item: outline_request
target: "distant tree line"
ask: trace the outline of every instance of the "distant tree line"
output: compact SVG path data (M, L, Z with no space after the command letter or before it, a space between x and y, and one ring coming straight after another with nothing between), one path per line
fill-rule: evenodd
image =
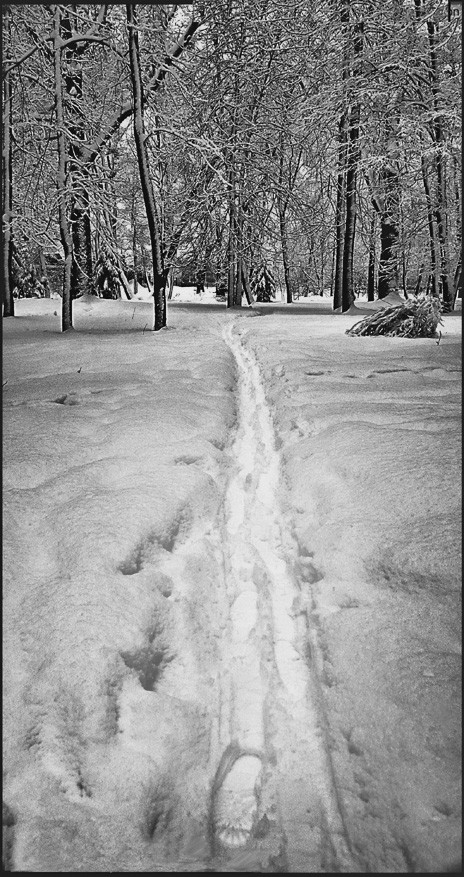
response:
M138 282L149 284L154 296L154 329L166 324L166 306L175 273L191 266L193 277L214 276L230 307L240 307L244 296L251 303L261 289L283 288L287 303L304 294L331 291L334 309L348 310L357 292L366 292L370 301L398 290L406 296L425 291L439 299L445 311L452 309L461 284L460 12L445 0L319 0L199 0L191 4L4 4L2 8L3 54L3 228L4 316L14 315L14 295L49 294L50 286L60 286L63 331L72 326L72 300L87 294L131 298Z

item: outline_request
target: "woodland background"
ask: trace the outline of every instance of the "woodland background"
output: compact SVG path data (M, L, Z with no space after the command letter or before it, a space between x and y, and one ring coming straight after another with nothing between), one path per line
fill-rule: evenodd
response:
M213 283L232 308L281 289L287 302L312 294L332 294L334 309L348 310L357 294L366 293L369 301L396 291L406 296L425 291L440 297L444 310L451 310L460 291L461 185L461 3L454 0L253 0L206 0L189 4L3 4L3 112L4 316L14 315L14 297L62 295L62 329L72 326L72 300L87 294L132 298L140 282L153 288L156 330L166 324L166 303L174 283Z

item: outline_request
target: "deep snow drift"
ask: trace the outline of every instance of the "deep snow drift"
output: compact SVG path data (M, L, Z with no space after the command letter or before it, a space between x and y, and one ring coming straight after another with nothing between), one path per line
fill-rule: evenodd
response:
M151 304L84 299L75 304L75 332L60 335L56 301L17 301L17 318L4 321L4 814L8 870L67 871L152 871L435 872L457 864L460 853L460 316L445 317L440 344L433 339L350 338L343 333L357 318L330 314L328 304L264 305L238 314L200 296L200 303L169 306L169 330L151 333Z

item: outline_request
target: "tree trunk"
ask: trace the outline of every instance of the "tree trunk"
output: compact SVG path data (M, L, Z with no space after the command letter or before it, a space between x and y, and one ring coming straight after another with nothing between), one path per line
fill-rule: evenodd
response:
M391 166L384 165L380 175L382 193L380 197L374 199L380 219L380 241L381 245L379 261L378 278L378 298L382 299L391 293L397 292L399 271L398 265L399 245L399 191L398 172Z
M235 264L236 260L234 234L234 217L231 209L229 220L229 236L227 256L228 264L227 297L227 307L234 307L236 303L236 298L235 283L236 279Z
M333 297L334 295L335 270L335 260L336 242L335 240L332 249L331 263L330 284L330 296Z
M238 161L237 152L237 118L239 103L239 82L238 69L236 66L234 77L234 109L230 133L229 166L228 182L229 208L228 272L227 307L239 308L242 304L241 283L241 275L237 271L241 256L238 247L239 222L240 218L237 213L237 194L241 199L240 174L237 165ZM240 290L237 282L240 277Z
M137 223L136 221L135 210L132 215L132 247L133 269L134 273L133 282L133 296L135 297L138 292L138 272L139 268L138 264L137 245Z
M399 236L399 189L398 172L393 168L385 164L379 174L379 180L374 184L373 174L365 173L365 178L371 198L371 203L380 221L380 250L377 287L378 298L384 298L392 292L397 291L399 271L398 266Z
M422 286L424 269L424 265L422 264L419 272L414 291L414 295L419 295L421 291Z
M286 222L286 201L288 201L288 194L284 202L282 194L284 183L284 140L282 131L279 138L279 166L278 189L277 202L282 258L284 270L284 279L286 291L286 299L287 303L293 303L293 292L291 283L290 272L288 244Z
M349 126L346 171L346 199L345 232L343 255L342 300L341 304L342 312L347 311L355 300L353 276L353 263L357 210L356 196L358 169L360 158L359 138L360 132L360 119L361 107L359 101L353 93L348 119ZM350 35L352 42L353 66L353 77L359 77L362 73L362 56L364 41L364 23L362 19L355 22L350 30ZM344 16L349 27L350 13L350 0L345 0L345 7Z
M86 141L83 104L83 67L81 58L86 49L85 42L67 47L62 50L65 74L61 76L66 93L67 121L69 131L67 169L71 185L70 221L72 245L71 295L73 299L94 293L92 278L93 269L92 262L92 238L90 220L90 201L88 191L88 183L89 167L81 162L79 142ZM63 6L62 36L65 40L71 38L77 27L75 19L75 9Z
M290 270L288 246L286 223L285 210L282 206L279 209L279 220L282 256L284 271L284 276L286 292L286 303L293 303L293 291L290 274Z
M459 176L458 163L456 157L454 159L454 180L456 219L456 236L458 241L462 241L462 220L461 197L459 182ZM453 279L453 286L454 302L457 298L462 299L462 246L458 246L458 257Z
M119 263L117 266L117 271L120 283L124 290L127 299L130 301L133 296L131 294L129 284L125 272Z
M168 269L167 280L167 289L168 291L167 296L169 300L171 300L173 295L174 277L174 271L172 267Z
M240 306L243 295L242 274L242 262L239 256L237 262L236 288L236 296L237 302L240 298Z
M237 260L236 241L236 226L235 203L236 194L235 189L235 168L233 164L230 171L229 180L230 184L229 193L229 234L227 258L228 258L228 276L227 299L227 307L241 307L241 296L239 301L237 300L236 281L236 264Z
M403 249L402 258L402 284L403 294L406 300L409 298L407 288L407 274L406 255Z
M40 246L38 255L40 267L41 277L40 279L44 278L44 286L45 290L44 295L45 298L50 298L50 287L44 253Z
M374 301L375 297L375 271L376 249L375 245L376 225L376 215L374 211L372 214L369 238L369 253L368 266L367 289L367 301Z
M12 151L11 130L12 108L11 79L11 72L5 72L3 87L3 219L4 226L3 231L3 294L4 298L3 317L14 316L13 279L13 246L11 224L13 186L12 181ZM5 36L9 34L11 26L11 11L6 5L4 15L4 30Z
M453 290L450 288L449 279L448 234L447 225L447 205L445 175L445 165L441 148L441 138L440 138L435 159L437 178L437 204L435 212L439 242L440 258L440 278L444 311L449 311L453 310L454 300Z
M433 208L428 175L427 161L423 154L421 156L421 167L427 211L427 217L429 236L431 275L432 294L438 297L439 293L438 265L437 258L437 247Z
M243 259L242 262L242 283L245 293L248 305L252 306L254 302L253 296L251 292L248 276L248 267Z
M454 277L454 304L456 304L456 299L462 300L462 267L461 258L460 258L455 270Z
M432 82L433 104L434 111L433 132L435 144L435 153L433 161L436 173L437 183L437 195L434 213L436 221L439 250L439 268L440 282L444 311L452 310L454 303L453 291L450 287L449 274L446 180L446 168L444 154L443 119L440 105L441 101L439 93L439 77L436 48L438 39L438 24L429 17L427 23L430 57L430 73Z
M321 261L321 270L320 277L321 285L320 296L323 297L325 288L325 254L324 247L322 244L320 249Z
M243 265L243 226L244 220L241 202L241 193L242 189L240 181L239 183L239 194L237 210L236 233L236 248L237 252L236 265L235 292L235 301L238 306L242 306L243 287L242 283Z
M126 4L129 41L129 52L134 105L134 132L141 184L149 229L152 253L153 271L154 323L153 330L157 331L166 326L166 294L165 289L166 279L164 270L162 249L157 214L149 168L148 156L145 131L144 127L143 94L135 4Z
M57 181L60 237L64 253L63 289L62 294L61 326L62 332L72 329L72 308L71 285L72 257L72 242L68 222L66 182L66 169L67 153L66 138L64 126L63 97L61 34L61 7L57 4L54 8L55 30L54 43L55 98L56 112L58 160Z
M342 291L342 312L346 312L350 307L354 301L353 274L353 261L356 221L355 184L356 186L356 170L350 169L347 173L346 219L343 252Z
M359 124L360 106L356 105L351 110L349 122L350 126L346 178L346 208L345 231L343 254L342 299L342 312L346 312L354 301L353 274L353 261L357 211L356 198L357 175L359 156L358 142L359 136Z
M92 260L92 255L90 213L90 205L87 191L82 190L78 193L74 192L72 202L70 218L73 246L73 256L71 282L73 299L94 293L92 278L93 269ZM81 179L79 186L83 183Z
M345 108L340 117L338 129L338 156L337 189L335 220L335 269L333 289L333 309L336 310L343 307L343 266L345 241L346 199L347 184L346 173L348 142L348 113L345 102ZM348 47L350 40L350 0L342 0L340 8L340 19L344 41L342 64L342 74L344 101L347 101L346 84L350 76L350 53Z
M337 189L335 220L335 268L333 288L333 309L336 310L342 306L343 275L343 256L345 232L345 209L346 187L346 151L347 145L346 114L344 113L340 119L338 137L339 141L338 158Z
M382 214L380 221L380 232L381 246L379 262L378 283L378 298L382 299L386 297L391 293L397 291L397 266L394 264L395 260L395 252L398 242L398 229L396 223L392 221L388 214Z

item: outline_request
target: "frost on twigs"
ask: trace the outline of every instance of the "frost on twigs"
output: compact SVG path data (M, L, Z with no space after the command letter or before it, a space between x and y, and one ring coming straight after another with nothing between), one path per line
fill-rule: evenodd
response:
M442 305L437 298L430 296L422 296L407 301L403 304L391 307L383 308L364 318L345 332L349 335L379 335L409 337L436 337L438 323L442 324L440 317L442 310Z

